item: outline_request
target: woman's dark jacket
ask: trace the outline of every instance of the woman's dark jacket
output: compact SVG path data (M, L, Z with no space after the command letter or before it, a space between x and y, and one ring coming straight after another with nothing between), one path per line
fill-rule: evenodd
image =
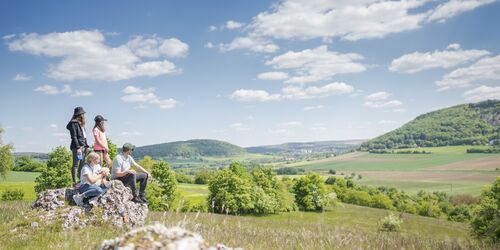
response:
M88 148L89 146L86 139L83 134L83 131L79 124L78 120L73 119L67 124L66 128L70 131L71 141L70 149L77 149L83 147Z

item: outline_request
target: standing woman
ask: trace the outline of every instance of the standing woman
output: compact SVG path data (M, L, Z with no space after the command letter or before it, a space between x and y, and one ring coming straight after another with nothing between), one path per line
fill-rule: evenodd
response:
M110 167L112 162L108 153L109 149L105 132L106 130L104 124L105 120L106 122L108 120L103 117L104 116L98 115L94 118L95 124L95 125L93 129L94 141L95 141L93 150L100 156L100 161L101 167L103 164L103 160L105 160L107 166Z
M85 110L81 107L76 107L73 114L72 118L69 122L66 127L70 131L71 139L71 143L70 148L72 152L73 157L72 172L72 177L73 187L78 188L79 184L76 179L78 174L83 166L86 153L89 146L87 143L87 139L85 127Z

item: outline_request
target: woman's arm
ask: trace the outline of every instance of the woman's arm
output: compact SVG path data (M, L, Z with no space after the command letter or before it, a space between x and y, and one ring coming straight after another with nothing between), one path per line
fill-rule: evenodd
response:
M75 123L71 123L70 129L71 140L73 141L70 143L76 145L77 150L78 149L82 147L82 145L80 145L80 143L77 137L77 133Z
M98 181L103 179L103 175L102 173L95 175L90 173L85 175L87 179L90 184L94 184Z

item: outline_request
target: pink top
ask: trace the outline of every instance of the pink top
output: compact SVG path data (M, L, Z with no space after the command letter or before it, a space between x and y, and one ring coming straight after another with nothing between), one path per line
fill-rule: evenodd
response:
M94 139L95 141L94 146L94 150L106 150L107 146L108 146L107 143L105 132L101 132L96 126L93 130ZM104 143L104 145L99 144L98 139Z

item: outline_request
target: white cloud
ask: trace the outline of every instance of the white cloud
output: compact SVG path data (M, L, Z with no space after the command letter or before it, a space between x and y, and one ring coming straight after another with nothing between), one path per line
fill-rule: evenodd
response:
M70 32L39 34L35 33L21 34L17 39L8 41L10 51L18 51L40 56L44 56L61 59L56 63L49 65L47 76L59 80L95 80L112 81L123 80L143 76L152 77L165 74L171 74L179 71L173 63L165 59L165 57L182 57L187 55L188 45L175 38L165 39L154 36L147 38L140 36L134 37L126 43L115 47L105 45L105 35L97 30L78 30Z
M476 83L481 80L481 81L488 80L500 80L500 55L493 57L486 57L479 60L473 64L469 66L456 69L442 77L443 78L435 83L440 87L441 90L457 87L462 87L469 86Z
M315 106L306 106L302 109L305 111L309 111L312 110L321 109L325 107L322 105L317 105Z
M225 27L228 29L237 29L242 27L243 25L243 23L237 22L232 20L228 20L230 21L227 21Z
M272 71L271 72L267 72L258 74L257 77L258 78L264 80L284 80L288 78L288 74L286 72Z
M16 74L12 79L12 80L17 81L27 81L32 79L32 77L28 75L22 74Z
M224 52L241 49L246 49L258 53L272 53L278 50L279 46L267 39L256 37L246 36L248 37L237 37L227 44L222 43L218 45L220 52Z
M34 91L39 92L41 92L48 95L52 95L59 94L60 92L58 88L54 86L50 85L43 85L34 89Z
M309 129L312 131L326 131L327 129L326 127L322 126L314 126Z
M37 92L41 92L44 94L48 95L67 94L73 97L86 97L91 96L94 94L90 91L86 90L73 90L70 85L65 85L61 88L51 85L46 85L48 84L37 87L33 90Z
M354 88L350 85L340 82L335 82L319 87L313 86L305 88L303 87L290 86L286 87L282 90L283 94L282 95L284 99L298 100L299 99L306 99L321 98L330 96L334 95L345 94L353 92Z
M254 120L255 119L252 115L248 115L247 118L249 120Z
M258 101L263 102L267 101L290 100L313 99L318 98L322 98L337 95L350 93L354 91L354 88L350 85L340 82L334 82L320 87L312 86L306 88L302 86L290 86L283 88L281 94L270 94L264 90L260 90L242 89L234 91L231 96L231 99L238 101L245 102L253 102Z
M9 34L2 37L4 40L9 40L17 36L15 35L17 34Z
M364 104L364 106L372 108L393 108L402 105L402 102L398 100L390 100L388 101L366 101Z
M229 125L229 127L237 131L248 131L252 129L247 126L247 125L237 122L235 123L233 123Z
M500 86L494 86L496 87L482 85L482 86L469 90L464 92L463 96L465 97L465 100L473 102L477 102L490 99L494 99L499 100L500 98Z
M69 134L68 133L56 132L51 134L53 135L51 136L58 137L68 137Z
M497 0L451 0L437 6L433 11L431 11L427 21L444 21L450 18L460 14L464 12L472 10L483 5L491 3Z
M290 132L286 129L268 129L268 132L271 134L285 134Z
M234 91L231 96L231 99L238 101L245 102L253 102L257 101L261 102L268 101L273 101L280 100L280 97L281 98L279 94L270 94L266 91L262 90L242 89L239 89L239 90Z
M365 99L369 101L376 101L385 100L391 96L393 94L388 93L384 91L379 91L381 92L376 92L369 95L365 96Z
M390 70L395 72L414 73L425 70L436 68L450 68L462 64L473 61L490 54L487 50L462 50L457 43L448 45L447 49L442 51L436 50L433 52L427 52L423 53L419 52L410 53L393 60L389 68Z
M295 71L295 74L285 81L285 83L306 83L329 79L336 74L351 73L358 73L366 70L366 67L362 64L355 62L364 58L360 55L355 53L342 54L334 51L329 51L327 46L323 45L316 48L303 50L298 52L290 51L266 61L265 65L269 65L276 69L290 69Z
M208 29L210 32L218 30L217 29L217 27L213 25L211 25L211 27L210 25Z
M57 124L50 124L48 127L48 128L53 130L57 130L58 127Z
M84 97L91 96L94 94L90 91L82 90L76 90L70 95L73 97Z
M154 93L156 89L152 88L143 89L133 86L127 86L121 91L126 94L120 98L123 102L132 103L147 103L156 105L163 109L169 109L177 107L177 101L171 98L167 99L161 99ZM143 108L145 107L140 107Z

